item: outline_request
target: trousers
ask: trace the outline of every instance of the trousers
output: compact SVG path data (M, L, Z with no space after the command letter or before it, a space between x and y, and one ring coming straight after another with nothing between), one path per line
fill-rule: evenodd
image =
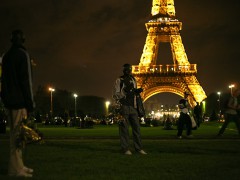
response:
M20 128L19 124L20 124L23 118L26 118L26 109L19 109L15 110L7 110L7 115L10 128L10 154L8 171L9 175L18 173L24 166L22 154L22 149L17 147L17 138L20 132Z
M182 136L183 128L184 130L184 125L186 125L186 134L187 136L191 135L192 127L191 119L189 115L185 113L181 112L178 121L177 130L178 128L177 136Z
M235 122L239 135L240 135L240 120L238 115L236 114L227 114L227 113L223 116L225 117L225 121L222 126L219 132L220 135L223 134L226 128L231 121Z
M142 146L140 130L140 124L139 122L137 110L134 107L130 106L124 106L124 104L121 108L121 115L123 116L124 120L122 124L123 125L119 125L119 129L120 141L121 147L123 151L127 151L129 148L129 138L130 140L129 133L129 123L132 129L133 141L133 143L134 147L136 151L138 151L142 150Z

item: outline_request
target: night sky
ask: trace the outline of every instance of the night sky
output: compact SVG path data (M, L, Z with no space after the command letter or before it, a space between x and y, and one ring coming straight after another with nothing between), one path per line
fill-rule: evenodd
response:
M4 53L10 46L10 35L13 29L22 29L26 35L26 41L25 45L37 65L33 68L34 78L34 90L40 85L50 85L56 88L63 89L83 95L94 95L111 99L112 93L112 87L116 78L122 74L122 64L127 63L138 65L147 34L145 23L150 19L152 0L20 0L1 0L0 5L0 54ZM228 90L228 85L236 82L240 83L239 75L240 67L240 23L239 18L240 0L234 0L222 1L216 0L175 0L176 17L183 23L183 29L181 35L186 52L190 63L198 65L198 72L197 77L207 95L213 92ZM170 52L170 48L167 52L162 52L162 56ZM167 63L172 64L172 60L168 61L159 63Z

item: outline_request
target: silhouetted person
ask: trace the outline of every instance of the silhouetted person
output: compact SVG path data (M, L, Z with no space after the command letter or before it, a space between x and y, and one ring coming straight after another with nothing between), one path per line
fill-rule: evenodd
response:
M201 122L202 122L202 110L200 104L199 106L199 102L197 102L196 106L194 108L194 114L197 125L197 127L199 127Z
M177 126L178 132L177 131L177 136L180 140L182 138L182 134L184 127L185 125L186 127L186 134L189 138L191 136L192 124L191 119L189 115L189 107L190 109L189 103L187 98L188 98L189 95L186 91L184 94L184 98L179 101L180 116L179 117Z
M6 121L4 109L0 107L1 108L0 111L0 134L5 134L6 132Z
M235 123L238 130L239 136L240 134L240 121L238 113L238 110L240 110L240 105L237 98L240 94L240 90L238 89L236 89L233 93L231 97L230 97L228 101L226 110L224 116L225 121L222 126L218 134L220 136L222 136L226 128L231 121Z
M33 170L25 166L23 162L22 156L22 152L23 146L21 145L23 141L19 135L21 133L22 119L27 118L28 113L32 112L34 107L33 95L32 90L32 83L31 64L28 52L27 53L26 49L23 45L25 40L23 32L20 30L16 30L12 32L11 41L12 45L8 52L3 56L2 61L2 71L1 94L2 100L4 105L7 110L8 121L10 128L10 150L9 171L9 175L13 176L32 177Z
M68 118L69 116L67 111L65 111L64 114L64 124L66 128L68 125Z
M172 122L168 114L166 121L165 119L164 128L166 130L172 130L173 129L172 125L173 126Z
M140 131L140 125L138 117L139 115L137 109L136 100L136 96L140 94L143 90L141 88L137 89L137 84L135 78L132 76L131 71L132 73L132 68L130 64L124 64L123 67L123 75L117 79L115 84L113 97L116 101L120 103L121 107L120 108L120 114L122 115L123 119L119 126L119 131L121 147L125 155L130 155L132 154L130 150L129 149L129 129L128 127L130 122L132 129L134 146L135 150L141 154L148 154L142 150L142 145Z

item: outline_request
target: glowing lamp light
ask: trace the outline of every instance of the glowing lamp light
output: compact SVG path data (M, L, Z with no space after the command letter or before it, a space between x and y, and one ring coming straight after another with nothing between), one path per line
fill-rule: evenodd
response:
M50 87L49 90L49 91L54 92L55 90L55 89Z

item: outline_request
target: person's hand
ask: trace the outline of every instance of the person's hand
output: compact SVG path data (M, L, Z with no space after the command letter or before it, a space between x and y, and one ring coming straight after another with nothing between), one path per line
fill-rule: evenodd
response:
M138 88L137 90L136 88L134 92L137 94L139 94L144 91L143 90L142 88Z
M22 112L22 117L23 119L27 119L28 115L27 109L24 108Z
M132 88L126 87L124 87L124 92L127 93L131 92Z

